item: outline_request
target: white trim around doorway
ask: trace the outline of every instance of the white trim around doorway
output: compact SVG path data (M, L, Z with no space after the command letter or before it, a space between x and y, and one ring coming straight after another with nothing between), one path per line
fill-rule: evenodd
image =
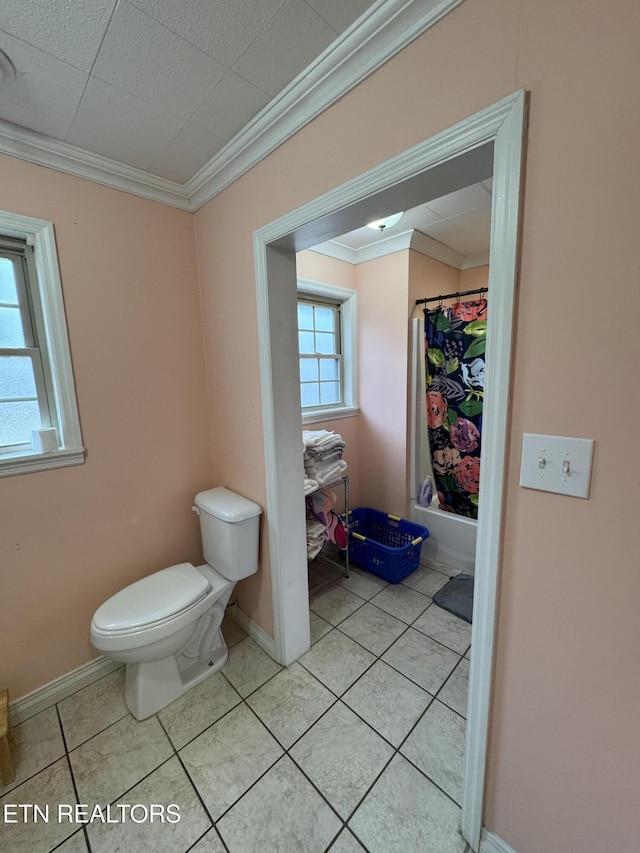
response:
M267 501L266 514L269 541L276 658L288 666L309 648L309 621L304 518L302 451L295 331L296 252L357 227L385 207L402 209L398 202L403 199L411 201L404 208L429 200L419 193L457 189L474 181L472 174L490 158L493 177L493 199L489 281L491 304L488 321L484 415L483 465L476 559L474 610L461 832L474 850L479 850L482 825L498 577L501 553L504 479L506 458L512 345L517 277L518 236L526 105L525 93L521 90L256 231L254 237Z

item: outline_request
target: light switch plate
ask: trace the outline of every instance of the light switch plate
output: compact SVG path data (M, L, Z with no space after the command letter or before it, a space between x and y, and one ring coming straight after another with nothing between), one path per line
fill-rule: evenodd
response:
M520 486L583 498L588 498L594 445L594 441L586 439L534 434L523 434L523 441L520 478Z

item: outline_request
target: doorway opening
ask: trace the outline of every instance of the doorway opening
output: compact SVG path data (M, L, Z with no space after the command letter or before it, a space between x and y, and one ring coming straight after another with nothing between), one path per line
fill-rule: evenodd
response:
M489 284L492 304L487 331L487 383L485 387L483 476L478 525L472 643L475 652L471 663L461 832L473 849L478 850L481 835L498 574L502 537L502 515L512 343L517 276L517 262L525 106L525 95L522 90L273 222L254 233L267 497L267 525L272 585L276 657L288 666L309 648L309 614L304 513L296 311L297 300L296 253L393 212L409 208L472 184L493 174L493 201Z

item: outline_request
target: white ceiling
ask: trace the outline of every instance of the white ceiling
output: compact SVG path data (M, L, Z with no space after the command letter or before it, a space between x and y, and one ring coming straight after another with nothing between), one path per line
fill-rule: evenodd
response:
M351 258L353 262L397 250L399 244L395 238L416 231L431 238L461 256L442 254L440 259L455 266L471 266L487 262L486 257L489 250L492 191L492 179L487 179L416 207L404 212L399 222L383 231L374 230L365 226L313 248L318 251L344 259ZM425 253L438 256L438 246L431 243L425 245Z
M381 0L239 0L2 0L0 7L0 47L15 66L16 78L0 67L0 119L163 178L185 184L327 48L372 6L382 7Z

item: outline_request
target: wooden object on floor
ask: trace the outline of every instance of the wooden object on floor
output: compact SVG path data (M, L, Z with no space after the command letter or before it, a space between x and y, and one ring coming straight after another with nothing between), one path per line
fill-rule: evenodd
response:
M5 786L9 784L15 779L15 774L12 762L9 741L8 689L4 689L0 691L0 779Z

